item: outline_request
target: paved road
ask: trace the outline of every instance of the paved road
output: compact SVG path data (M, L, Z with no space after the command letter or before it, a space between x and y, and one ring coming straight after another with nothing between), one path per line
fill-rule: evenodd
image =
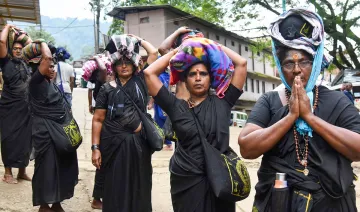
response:
M90 161L91 155L90 145L91 141L91 121L92 117L88 112L87 93L87 89L76 88L74 92L73 103L73 109L74 115L81 129L84 139L83 144L78 148L79 169L80 167L79 184L76 186L74 198L64 201L63 206L66 212L94 212L100 210L92 210L90 206L95 170ZM156 152L153 156L152 162L154 170L153 179L152 202L154 212L172 212L169 178L168 165L172 152L164 151L160 152ZM21 182L16 185L9 185L0 181L0 212L36 212L38 207L32 207L32 191L30 182ZM256 173L259 165L260 159L250 161L246 160L252 183L252 190L250 196L237 204L237 212L251 212L254 193L254 187L257 181ZM239 128L232 127L230 131L230 144L233 149L239 153L239 149L237 143L237 137L240 132ZM31 161L27 172L32 176L34 168ZM4 174L3 164L0 162L0 177ZM360 196L358 190L357 201L359 204ZM356 173L360 173L359 169L356 169ZM356 185L360 185L357 181Z

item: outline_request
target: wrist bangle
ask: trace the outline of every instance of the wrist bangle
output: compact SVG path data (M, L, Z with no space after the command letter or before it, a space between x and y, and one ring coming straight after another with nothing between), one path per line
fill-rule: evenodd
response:
M96 144L95 144L91 146L91 150L94 151L95 149L99 149L99 146Z

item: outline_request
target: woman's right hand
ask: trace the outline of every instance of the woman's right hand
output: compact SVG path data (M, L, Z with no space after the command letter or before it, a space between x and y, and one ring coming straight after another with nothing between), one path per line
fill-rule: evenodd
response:
M99 149L96 149L92 151L92 164L98 169L100 169L102 160L101 155L101 153Z
M299 105L299 101L297 87L300 86L296 84L297 79L296 81L295 78L292 87L292 91L291 95L289 99L289 114L293 116L297 119L298 118L300 114ZM298 76L294 77L297 78Z
M184 26L179 28L176 30L176 31L178 35L182 34L193 31L188 27Z

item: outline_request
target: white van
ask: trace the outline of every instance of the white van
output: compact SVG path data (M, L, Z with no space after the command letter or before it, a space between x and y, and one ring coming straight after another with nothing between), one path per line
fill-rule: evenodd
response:
M230 124L230 126L237 126L243 128L245 125L248 118L248 115L246 113L238 111L231 111Z

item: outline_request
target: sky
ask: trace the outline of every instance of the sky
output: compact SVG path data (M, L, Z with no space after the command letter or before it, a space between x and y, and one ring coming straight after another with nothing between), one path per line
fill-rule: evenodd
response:
M58 1L50 0L40 0L40 7L41 15L48 16L52 18L63 18L70 17L68 18L88 19L92 19L95 17L94 16L91 10L91 5L90 7L89 2L91 0L62 0ZM106 20L110 22L111 19Z

